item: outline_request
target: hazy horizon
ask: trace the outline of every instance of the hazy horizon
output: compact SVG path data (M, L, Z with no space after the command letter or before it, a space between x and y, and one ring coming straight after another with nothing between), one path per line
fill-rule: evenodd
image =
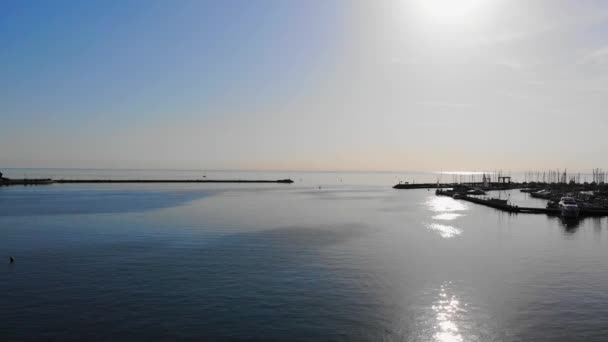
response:
M415 175L425 175L421 182L435 182L437 178L427 178L434 175L441 177L458 176L474 176L479 178L483 175L497 175L514 176L513 181L533 181L537 179L542 179L543 175L567 173L569 177L580 175L582 182L590 181L594 171L602 172L606 170L598 168L586 170L582 170L563 168L541 169L490 169L468 170L351 170L347 169L323 170L289 169L240 169L186 168L182 169L172 168L101 168L79 167L70 168L40 167L5 167L0 171L4 172L4 176L18 178L25 171L34 171L35 177L56 177L44 171L84 171L80 178L86 178L87 171L98 171L121 172L141 171L147 173L169 172L173 177L176 173L187 173L189 178L212 174L219 174L221 178L231 174L265 173L269 175L290 177L290 173L331 174L388 174L404 176L414 176L414 178L400 178L400 181L416 181ZM73 175L66 175L60 174L58 178L73 177ZM116 176L111 173L103 176L112 178ZM25 172L26 177L32 176ZM130 177L141 176L134 174Z
M608 122L603 118L608 99L608 4L595 1L403 0L382 2L348 1L269 1L181 1L119 2L5 1L0 12L0 145L0 168L62 168L350 171L441 170L516 170L566 168L583 172L606 165L602 154L608 147L608 142L593 138L604 134Z

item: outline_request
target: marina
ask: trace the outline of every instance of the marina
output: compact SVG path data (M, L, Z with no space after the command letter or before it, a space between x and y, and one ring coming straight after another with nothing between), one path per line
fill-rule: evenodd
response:
M563 171L527 172L523 174L523 182L512 181L512 177L501 171L490 173L474 173L465 177L454 177L452 183L440 183L440 179L435 183L425 183L413 184L401 182L392 188L396 189L436 189L436 196L447 196L511 213L520 213L557 215L567 218L575 218L589 216L608 216L608 186L606 182L606 173L601 169L593 169L590 183L586 176L579 173L570 176L565 168ZM506 199L499 199L486 196L490 192L513 190L518 189L532 198L547 201L545 207L539 207L521 206Z

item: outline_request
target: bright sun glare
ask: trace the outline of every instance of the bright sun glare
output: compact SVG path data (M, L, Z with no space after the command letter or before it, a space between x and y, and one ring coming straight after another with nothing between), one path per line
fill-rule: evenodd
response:
M446 24L447 23L452 23L468 19L476 15L476 13L481 5L488 0L418 0L417 4L425 16L440 23Z

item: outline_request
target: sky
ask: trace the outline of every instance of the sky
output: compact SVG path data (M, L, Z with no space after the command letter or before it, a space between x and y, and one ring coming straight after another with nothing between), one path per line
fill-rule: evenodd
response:
M421 0L367 1L358 0L154 1L43 1L7 0L0 2L0 167L215 169L267 170L358 170L362 171L540 169L588 170L595 167L607 167L608 85L608 2L584 0Z

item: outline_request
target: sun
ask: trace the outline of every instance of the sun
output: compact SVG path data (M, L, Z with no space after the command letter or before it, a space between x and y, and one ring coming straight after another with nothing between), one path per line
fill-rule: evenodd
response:
M467 20L474 19L478 13L480 8L487 0L417 0L416 5L419 9L420 14L433 21L438 24L449 24L467 21Z

